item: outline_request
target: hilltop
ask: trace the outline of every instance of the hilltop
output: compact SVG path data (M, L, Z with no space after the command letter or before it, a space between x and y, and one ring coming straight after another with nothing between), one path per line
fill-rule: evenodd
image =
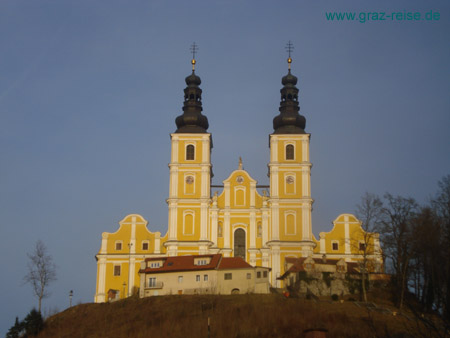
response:
M314 328L324 328L328 330L328 337L375 337L415 335L420 328L411 315L393 315L394 308L386 299L377 305L378 309L370 311L355 301L310 300L299 298L286 298L278 293L268 295L245 295L215 296L209 295L185 296L162 296L141 299L134 297L112 303L94 304L83 304L72 307L47 319L45 328L38 337L147 337L151 336L162 337L208 337L208 315L211 323L211 337L302 337L304 330Z

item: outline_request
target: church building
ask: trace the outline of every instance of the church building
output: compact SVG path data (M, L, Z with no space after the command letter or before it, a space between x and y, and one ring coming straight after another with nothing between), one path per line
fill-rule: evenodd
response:
M136 293L139 287L139 268L142 261L149 258L170 256L220 254L224 257L241 257L252 266L271 268L269 282L272 287L281 287L282 281L277 279L287 270L285 260L289 257L298 258L302 257L343 259L347 262L357 262L362 260L363 252L369 254L375 270L381 270L383 262L377 233L372 235L367 243L360 221L352 214L342 214L335 219L333 229L326 233L322 232L318 241L312 231L311 163L309 153L310 134L305 131L306 119L299 112L297 78L291 72L292 59L288 57L288 73L282 79L281 97L279 113L273 120L273 132L269 136L269 185L259 185L243 167L240 159L238 168L223 180L223 185L211 186L212 168L211 162L212 138L207 117L202 114L202 100L201 79L195 72L195 57L192 61L192 72L185 80L183 113L175 119L177 128L171 135L171 151L168 205L168 230L165 235L149 230L145 218L136 214L127 215L119 224L119 229L113 233L103 232L100 250L97 255L97 280L95 302L107 302L113 293L115 298L123 298ZM220 192L211 193L212 188L220 188Z

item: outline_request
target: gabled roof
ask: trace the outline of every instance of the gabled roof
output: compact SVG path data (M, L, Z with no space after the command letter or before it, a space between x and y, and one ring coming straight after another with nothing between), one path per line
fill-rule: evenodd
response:
M237 269L243 269L254 268L240 257L224 257L220 254L211 254L209 255L201 255L179 256L174 256L154 258L147 258L145 262L159 261L163 262L162 266L154 268L149 267L140 270L140 273L162 273L167 272L190 271L216 270ZM203 265L195 265L194 263L196 259L201 259L206 258L210 259L209 264Z
M252 268L252 266L239 257L223 257L219 265L219 270L228 269L237 269L248 268Z

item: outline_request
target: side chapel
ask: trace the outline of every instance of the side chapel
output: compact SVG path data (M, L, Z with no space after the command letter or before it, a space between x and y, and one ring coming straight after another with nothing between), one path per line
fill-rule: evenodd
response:
M168 232L164 235L148 230L146 220L140 215L135 214L127 215L119 224L119 229L115 233L103 232L100 250L96 256L97 264L97 277L95 303L126 297L137 292L139 285L139 270L141 262L148 258L187 255L221 254L225 257L241 257L251 265L272 268L268 279L272 287L281 287L283 282L277 279L287 271L286 258L291 257L298 258L302 257L343 259L347 262L357 262L362 260L362 253L366 244L375 271L382 269L383 262L377 233L370 237L370 243L364 243L364 232L358 219L352 214L341 214L333 221L334 227L330 232L321 232L318 241L313 234L311 215L313 200L311 196L311 166L309 150L310 134L305 131L306 118L299 114L297 79L291 72L292 58L288 57L288 73L282 79L281 98L279 113L273 120L273 132L269 136L269 185L260 186L243 167L240 159L238 168L225 179L220 187L222 191L211 194L212 167L211 162L212 138L207 117L202 114L202 100L201 79L195 72L195 54L192 63L192 72L185 80L183 112L175 121L177 128L171 135L171 152L168 206ZM256 188L263 188L261 195Z

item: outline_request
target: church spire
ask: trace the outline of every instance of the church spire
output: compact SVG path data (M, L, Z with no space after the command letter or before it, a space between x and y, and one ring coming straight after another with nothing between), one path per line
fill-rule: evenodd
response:
M297 77L291 74L291 65L292 61L291 54L293 46L290 40L286 47L289 56L287 60L288 64L288 74L283 77L282 80L283 87L280 91L281 95L280 109L279 107L280 114L273 119L274 134L305 134L304 128L305 130L306 121L305 117L299 114L300 109L298 101L298 88L296 88L297 81Z
M198 50L198 46L194 42L190 49L193 55L191 62L192 66L192 74L186 77L185 81L187 86L184 90L184 95L183 114L177 117L175 123L176 121L177 128L176 133L206 133L209 126L208 121L206 116L202 115L202 106L201 97L202 91L199 87L201 80L195 73L195 69L196 61L195 56Z

